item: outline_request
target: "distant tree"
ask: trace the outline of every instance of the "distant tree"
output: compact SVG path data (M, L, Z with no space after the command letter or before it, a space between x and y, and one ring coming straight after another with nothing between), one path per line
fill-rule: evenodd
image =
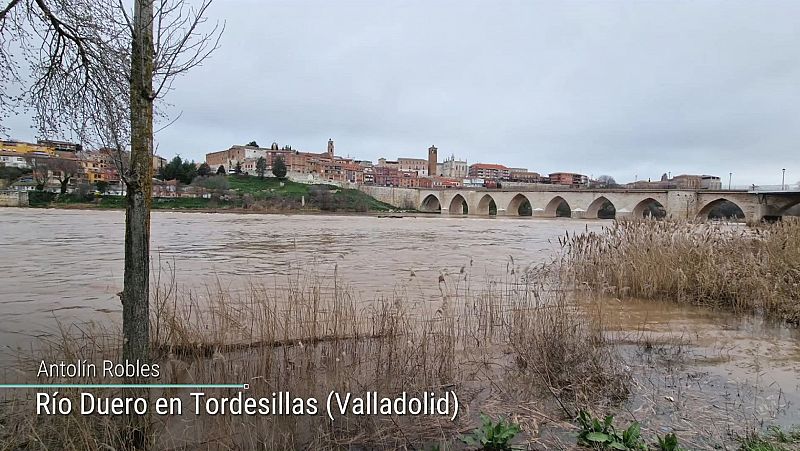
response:
M252 147L259 147L256 141L254 140L247 144L247 146Z
M186 184L190 184L194 178L198 175L197 167L194 161L184 160L179 156L176 156L168 163L159 169L158 176L162 180L177 180L182 183Z
M60 194L62 195L66 193L68 185L71 179L80 173L82 168L77 159L57 158L51 160L49 163L49 168L53 175L60 183Z
M660 181L668 181L668 175L667 173L663 173L661 177Z
M26 161L29 168L31 168L31 172L35 185L37 191L43 191L49 180L50 174L49 164L50 160L49 158L35 157L26 157Z
M284 161L282 157L278 156L273 162L272 168L272 172L275 177L281 179L285 178L287 173L287 168Z
M182 176L179 180L180 182L189 185L192 181L192 180L198 176L198 167L196 163L192 160L193 161L184 161Z
M80 182L76 187L72 194L82 201L90 201L94 199L94 193L89 184L85 182Z
M12 183L16 180L23 175L31 172L30 168L19 168L12 166L4 166L0 163L0 180L5 181L5 184L8 185Z
M101 180L99 180L95 182L95 186L96 190L102 194L106 193L109 187L109 182Z
M618 186L617 183L613 177L608 175L602 175L598 177L597 181L600 185L605 187L612 188Z
M261 179L263 179L267 168L267 164L266 159L262 156L263 157L259 157L256 163L256 172Z
M197 171L197 175L203 177L207 176L211 174L211 169L209 165L205 162L204 162L198 167Z
M223 165L220 165L217 170L216 173L218 175L222 175L226 174L226 171Z
M240 160L239 162L238 160L234 168L234 173L237 174L241 174L242 172L242 168Z

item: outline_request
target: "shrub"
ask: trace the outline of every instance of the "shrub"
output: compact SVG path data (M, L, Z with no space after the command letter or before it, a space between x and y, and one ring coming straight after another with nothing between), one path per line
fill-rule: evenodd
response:
M34 207L38 207L47 206L53 201L57 194L51 192L45 191L36 191L30 191L28 194L29 206Z

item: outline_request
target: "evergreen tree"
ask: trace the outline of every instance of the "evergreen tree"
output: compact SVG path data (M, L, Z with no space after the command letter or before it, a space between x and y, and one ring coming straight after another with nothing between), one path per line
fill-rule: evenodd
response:
M263 157L259 157L256 163L256 173L258 174L259 178L263 179L267 168L267 164L266 159L262 156Z
M209 165L205 162L203 162L199 167L197 170L197 175L205 177L211 174L211 169Z
M161 180L177 180L184 184L190 184L193 179L198 175L197 167L194 161L184 160L179 156L176 156L168 163L159 169L158 176Z
M284 161L282 157L278 156L273 162L272 168L272 172L275 177L279 179L285 178L287 173L287 168Z

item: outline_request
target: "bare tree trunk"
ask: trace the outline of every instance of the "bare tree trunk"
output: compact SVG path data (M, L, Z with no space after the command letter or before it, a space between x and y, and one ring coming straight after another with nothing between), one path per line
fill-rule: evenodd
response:
M123 296L123 328L124 335L123 358L133 361L137 359L145 361L149 359L149 256L150 212L152 188L153 120L152 80L153 76L153 0L136 0L134 10L134 31L132 51L130 94L131 110L131 153L130 170L127 190L124 285Z
M149 330L149 260L150 214L152 186L153 122L153 13L153 0L135 0L132 47L130 93L131 149L130 170L127 183L125 249L123 301L123 359L132 362L149 362L150 355ZM131 443L135 448L147 448L147 419L133 416L132 420ZM147 393L141 392L136 395L146 397ZM129 382L144 382L138 379Z

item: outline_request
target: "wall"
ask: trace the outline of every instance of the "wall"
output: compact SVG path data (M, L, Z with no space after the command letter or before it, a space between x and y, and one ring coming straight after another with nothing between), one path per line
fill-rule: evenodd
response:
M28 206L28 192L6 191L0 191L0 206L5 207L16 207L21 206L25 207Z
M358 189L380 201L402 209L415 209L418 207L420 191L416 189L361 185Z

